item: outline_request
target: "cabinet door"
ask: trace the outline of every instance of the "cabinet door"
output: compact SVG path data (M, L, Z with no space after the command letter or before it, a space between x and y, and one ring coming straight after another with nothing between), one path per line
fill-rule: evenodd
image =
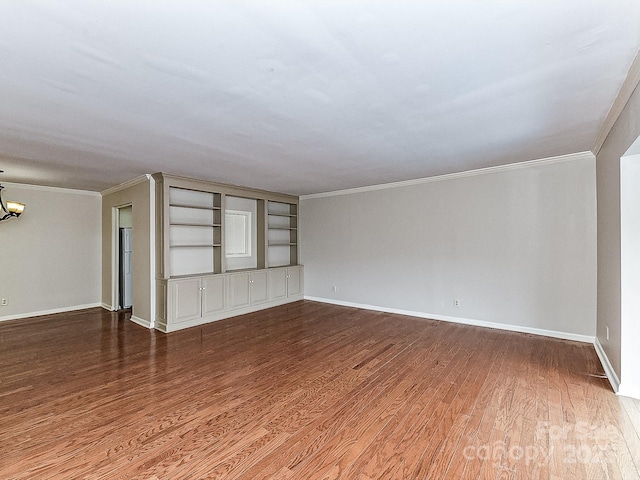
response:
M302 293L302 287L303 281L301 268L288 268L287 271L287 296L293 296L298 295Z
M259 271L251 272L250 277L250 291L251 305L254 305L264 303L268 301L267 276L267 271Z
M170 321L177 322L181 322L196 319L201 317L201 300L200 279L198 278L171 281L172 309Z
M269 279L269 300L272 301L284 299L287 297L287 269L274 269L268 271Z
M223 276L211 276L202 278L202 316L205 316L218 313L224 310L225 304L225 282Z
M239 273L239 274L228 275L229 303L229 309L235 309L250 306L250 277L249 273Z

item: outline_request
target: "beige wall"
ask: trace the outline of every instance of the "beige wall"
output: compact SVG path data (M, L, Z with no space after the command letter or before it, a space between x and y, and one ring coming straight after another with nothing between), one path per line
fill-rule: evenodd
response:
M100 269L101 241L100 210L101 198L97 193L15 184L4 184L3 198L19 201L26 204L26 211L20 218L0 222L0 297L8 299L8 306L0 307L0 320L25 317L56 311L61 311L100 305Z
M119 226L123 228L128 227L130 228L133 227L132 214L132 210L131 206L127 206L129 207L124 207L119 209Z
M462 176L414 185L334 196L301 198L302 262L305 266L305 295L313 298L413 312L429 317L516 327L522 331L549 331L568 338L594 339L596 319L596 243L595 162L592 154L583 154L571 160ZM453 305L456 298L461 302L459 308Z
M151 323L153 318L152 277L153 273L152 269L153 263L151 258L154 239L152 229L151 194L153 190L149 178L139 183L102 197L102 303L109 308L113 308L112 301L113 257L113 208L131 204L131 216L133 236L133 316L145 323Z
M596 162L597 186L598 249L597 316L597 336L618 378L624 382L621 372L621 231L620 212L620 159L640 134L640 91L637 87L614 125L598 154ZM608 325L610 338L606 340L606 329Z

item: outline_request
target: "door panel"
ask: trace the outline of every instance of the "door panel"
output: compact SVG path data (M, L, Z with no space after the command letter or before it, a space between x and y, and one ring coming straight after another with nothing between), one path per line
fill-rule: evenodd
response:
M269 277L269 300L271 301L285 299L287 296L287 273L286 269L277 269L268 271Z
M247 272L242 274L233 274L228 277L229 293L229 309L235 309L250 306L250 283L249 285L250 276Z
M212 276L202 278L202 285L203 289L202 294L202 315L205 316L223 311L225 306L225 280L223 276Z
M287 268L288 273L287 284L287 295L290 296L298 295L302 293L302 277L300 268Z
M251 282L250 287L251 285L251 304L253 305L267 302L268 298L267 281L267 271L257 271L250 274Z
M200 280L196 278L194 279L188 279L172 282L173 308L173 318L177 322L186 321L196 319L201 317L201 301Z

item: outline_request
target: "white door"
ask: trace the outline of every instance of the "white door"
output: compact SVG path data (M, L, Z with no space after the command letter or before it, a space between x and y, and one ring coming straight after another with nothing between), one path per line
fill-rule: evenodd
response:
M300 295L302 292L302 286L303 280L300 267L295 267L287 269L287 295L289 296Z
M268 271L269 277L269 300L272 301L285 299L287 296L287 269L274 269Z
M241 273L237 274L228 275L228 282L229 308L232 309L246 307L250 305L250 277L249 273Z
M172 306L171 311L171 320L174 322L180 322L198 319L201 317L201 299L202 295L200 278L189 278L173 281L171 281L170 294L172 296L171 301Z
M223 311L225 307L225 280L224 276L211 276L202 278L201 284L202 286L202 316L212 315Z
M263 270L251 272L250 277L250 293L251 305L261 304L267 302L268 298L267 279L267 271Z

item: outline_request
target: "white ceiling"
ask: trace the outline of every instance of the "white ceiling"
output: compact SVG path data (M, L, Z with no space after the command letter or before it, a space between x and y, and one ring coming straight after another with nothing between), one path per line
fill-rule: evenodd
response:
M398 181L590 150L640 46L640 0L299 1L69 0L0 0L0 167L6 171L1 180L99 191L145 173L161 171L297 194L303 194Z

